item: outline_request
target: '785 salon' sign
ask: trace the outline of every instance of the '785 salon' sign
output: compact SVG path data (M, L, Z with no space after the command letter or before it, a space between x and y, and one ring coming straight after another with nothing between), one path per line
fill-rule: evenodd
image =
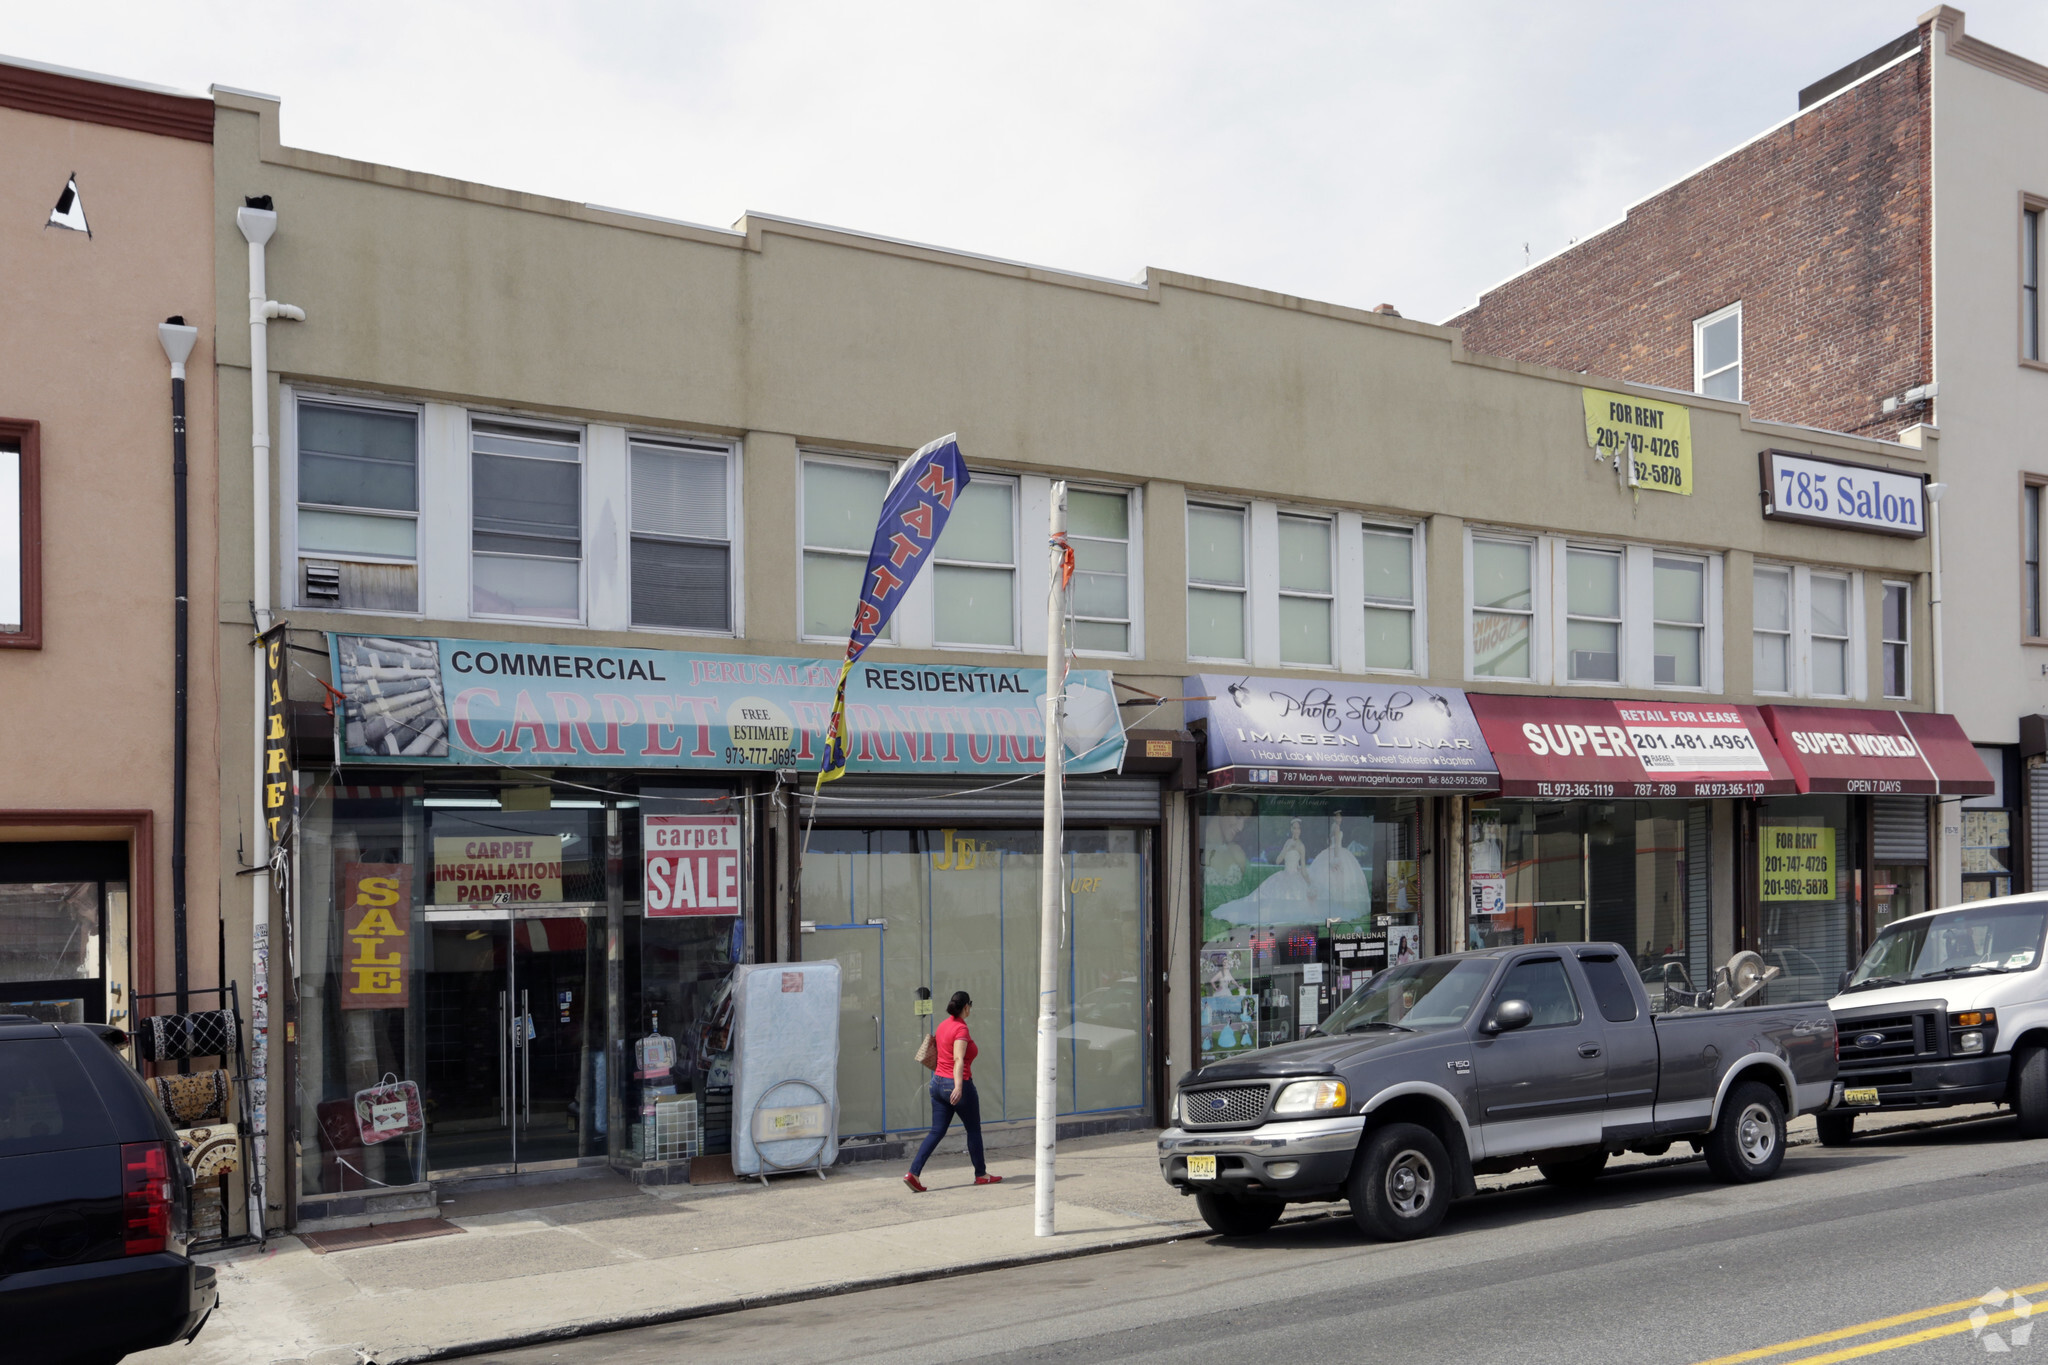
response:
M1924 475L1870 466L1857 465L1775 450L1762 451L1765 518L1813 523L1909 537L1926 535Z

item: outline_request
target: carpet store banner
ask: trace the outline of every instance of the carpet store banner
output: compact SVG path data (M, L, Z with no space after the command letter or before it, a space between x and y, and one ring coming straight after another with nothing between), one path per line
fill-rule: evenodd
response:
M839 670L830 660L330 634L333 681L343 699L338 750L344 763L817 770ZM875 773L1020 773L1043 766L1045 670L856 663L847 691L852 771ZM1069 676L1065 747L1068 772L1115 772L1126 743L1108 671L1075 669Z

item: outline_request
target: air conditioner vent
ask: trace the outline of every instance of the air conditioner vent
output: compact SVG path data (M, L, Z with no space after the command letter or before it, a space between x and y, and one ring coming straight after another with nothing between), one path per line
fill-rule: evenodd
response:
M303 565L304 579L304 599L310 603L339 603L341 598L341 570L339 565L325 563L307 562Z

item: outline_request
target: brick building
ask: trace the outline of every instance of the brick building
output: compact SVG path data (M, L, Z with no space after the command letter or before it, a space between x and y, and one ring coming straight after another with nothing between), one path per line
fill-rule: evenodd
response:
M1799 91L1797 112L1727 154L1628 207L1621 219L1488 291L1451 322L1472 350L1744 402L1757 418L1916 443L1937 421L1952 485L1930 518L1947 517L1945 659L1936 659L1934 704L1956 711L2000 782L2000 794L1948 810L1930 863L1940 903L2048 884L2048 654L2040 565L2048 453L2039 437L2048 404L2038 304L2040 218L2048 197L2048 67L1966 35L1963 12L1943 5L1924 14L1908 32ZM1859 584L1852 612L1889 638L1892 603ZM1759 648L1772 627L1759 580ZM2043 831L2032 850L2022 832L2038 823Z

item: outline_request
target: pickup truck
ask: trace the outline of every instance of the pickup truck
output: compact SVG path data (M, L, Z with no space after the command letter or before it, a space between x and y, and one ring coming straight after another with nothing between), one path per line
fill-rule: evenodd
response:
M1823 1145L1845 1145L1852 1140L1856 1114L1994 1102L2012 1107L2023 1138L2048 1137L2048 969L2044 969L2044 938L2048 933L2048 896L2023 894L1915 915L1886 925L1829 1006L1838 1022L1845 1107L1821 1114L1817 1122Z
M1704 1152L1712 1174L1730 1183L1768 1179L1783 1160L1787 1120L1837 1101L1835 1021L1824 1004L1680 1010L1654 1016L1630 953L1615 944L1550 944L1475 950L1397 966L1375 975L1305 1038L1216 1062L1182 1078L1157 1153L1166 1182L1195 1197L1206 1224L1223 1235L1250 1235L1270 1228L1288 1203L1347 1200L1354 1220L1367 1234L1395 1241L1427 1235L1442 1221L1451 1200L1475 1192L1475 1176L1535 1164L1551 1183L1576 1186L1597 1178L1610 1155L1630 1150L1656 1154L1683 1140Z

